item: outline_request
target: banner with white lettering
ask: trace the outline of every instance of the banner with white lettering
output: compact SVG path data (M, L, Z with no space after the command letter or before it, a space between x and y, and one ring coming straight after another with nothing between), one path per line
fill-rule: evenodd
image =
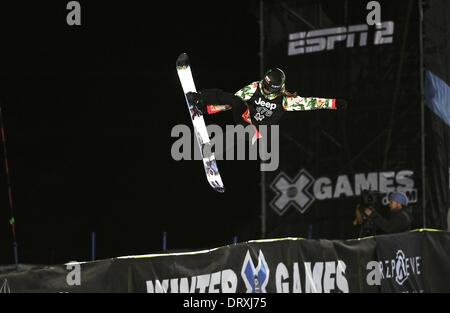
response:
M379 236L375 238L377 245L376 251L381 275L381 292L414 293L421 293L427 290L423 277L423 259L422 244L423 236L418 236L414 233L410 233L403 236Z
M264 68L281 67L286 73L286 88L291 91L297 91L298 95L347 99L348 105L347 110L316 110L304 112L286 112L280 124L280 165L278 170L266 173L267 225L267 237L282 236L300 236L308 238L356 238L360 230L352 224L362 190L369 189L381 192L385 205L387 195L393 191L404 191L410 199L410 207L414 216L413 228L420 227L422 223L421 207L421 136L419 33L419 13L417 0L380 1L380 20L376 23L368 23L368 16L372 11L366 8L367 0L311 1L266 1L264 13L265 44L264 49L265 61Z
M20 267L18 271L0 269L0 293L37 292L53 293L58 292L182 293L324 293L397 292L450 292L450 232L420 230L400 234L379 236L353 240L309 240L298 238L290 238L253 241L231 245L210 250L123 257L92 262L74 262L62 265L39 267Z
M450 233L433 231L414 231L408 233L378 236L355 240L309 240L293 238L254 241L202 252L172 255L156 258L141 258L132 261L134 291L138 292L161 293L306 293L410 292L450 291L450 268L449 264L450 250L443 248L450 243ZM440 264L442 268L436 268L433 264Z
M133 261L133 279L136 291L155 293L167 292L172 293L237 293L310 293L353 292L378 291L378 286L363 285L358 282L365 281L366 266L374 257L374 239L367 239L361 242L354 241L346 242L335 242L326 240L316 241L311 241L300 239L281 239L279 240L257 241L215 250L183 255L176 255L157 258L137 259Z
M18 269L14 267L9 267L8 273L0 274L0 293L48 293L71 292L93 293L114 292L128 292L127 280L128 276L127 271L128 264L112 259L90 262L72 262L62 265L36 266L26 266L20 265Z

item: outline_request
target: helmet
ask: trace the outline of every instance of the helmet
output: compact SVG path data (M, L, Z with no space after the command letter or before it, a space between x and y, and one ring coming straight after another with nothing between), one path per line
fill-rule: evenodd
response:
M262 85L266 92L267 90L269 94L273 93L277 93L283 90L284 89L285 81L285 76L284 72L280 69L278 68L274 68L276 69L271 69L266 72L262 81Z

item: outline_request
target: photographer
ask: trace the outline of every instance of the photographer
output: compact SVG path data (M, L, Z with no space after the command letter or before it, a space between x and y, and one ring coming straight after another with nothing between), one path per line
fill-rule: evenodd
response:
M407 207L408 203L408 198L404 193L398 192L394 192L389 195L389 205L388 203L389 212L387 218L384 217L374 209L374 203L368 205L363 201L362 205L358 205L356 212L356 218L353 225L361 225L361 230L360 235L369 236L367 235L398 233L410 230L412 217Z

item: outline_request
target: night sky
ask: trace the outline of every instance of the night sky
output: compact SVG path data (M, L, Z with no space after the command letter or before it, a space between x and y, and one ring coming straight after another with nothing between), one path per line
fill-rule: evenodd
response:
M175 68L176 57L183 52L189 53L197 88L220 88L231 93L259 78L259 44L258 1L242 1L237 6L225 1L167 2L162 4L149 1L144 2L80 1L82 8L82 26L67 26L66 21L66 0L58 3L34 2L0 6L0 99L4 117L19 248L20 263L46 264L90 260L90 232L95 231L97 235L97 259L161 251L161 232L168 232L168 248L172 250L211 248L232 243L235 234L242 241L259 238L260 213L259 168L257 161L218 161L227 190L225 194L216 193L208 186L201 161L174 161L171 157L171 144L177 140L171 137L171 128L178 124L191 124ZM3 148L0 151L0 264L14 263L9 218ZM233 124L231 112L225 112L221 116L207 117L207 123Z

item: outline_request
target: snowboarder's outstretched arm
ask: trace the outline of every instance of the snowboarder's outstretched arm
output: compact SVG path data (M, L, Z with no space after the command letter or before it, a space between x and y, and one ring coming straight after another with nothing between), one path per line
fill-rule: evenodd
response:
M210 114L214 114L219 112L228 110L234 108L246 106L242 99L230 93L224 91L220 89L204 89L197 93L189 93L188 98L199 107L200 107L203 112Z
M234 118L237 123L242 123L241 119L243 118L243 114L248 110L247 106L245 102L242 98L238 96L224 91L220 89L204 89L199 93L190 93L186 96L205 113L213 114L232 109Z
M253 95L258 87L258 82L254 82L242 88L233 95L220 89L204 89L200 91L197 95L198 98L196 102L201 106L206 106L209 114L212 114L221 111L229 110L233 107L241 107L245 105L245 101L249 100Z
M315 97L287 96L283 103L283 107L285 111L304 111L322 109L337 109L337 104L336 106L337 99L319 98Z
M345 100L341 99L324 98L314 97L290 96L286 96L283 103L283 107L285 111L305 111L321 109L329 109L334 110L336 109L341 110L345 110L347 107L347 103Z
M202 89L200 95L201 93L201 98L204 104L208 105L221 106L225 106L225 109L229 109L235 106L239 106L244 104L241 98L237 97L237 96L219 89Z

